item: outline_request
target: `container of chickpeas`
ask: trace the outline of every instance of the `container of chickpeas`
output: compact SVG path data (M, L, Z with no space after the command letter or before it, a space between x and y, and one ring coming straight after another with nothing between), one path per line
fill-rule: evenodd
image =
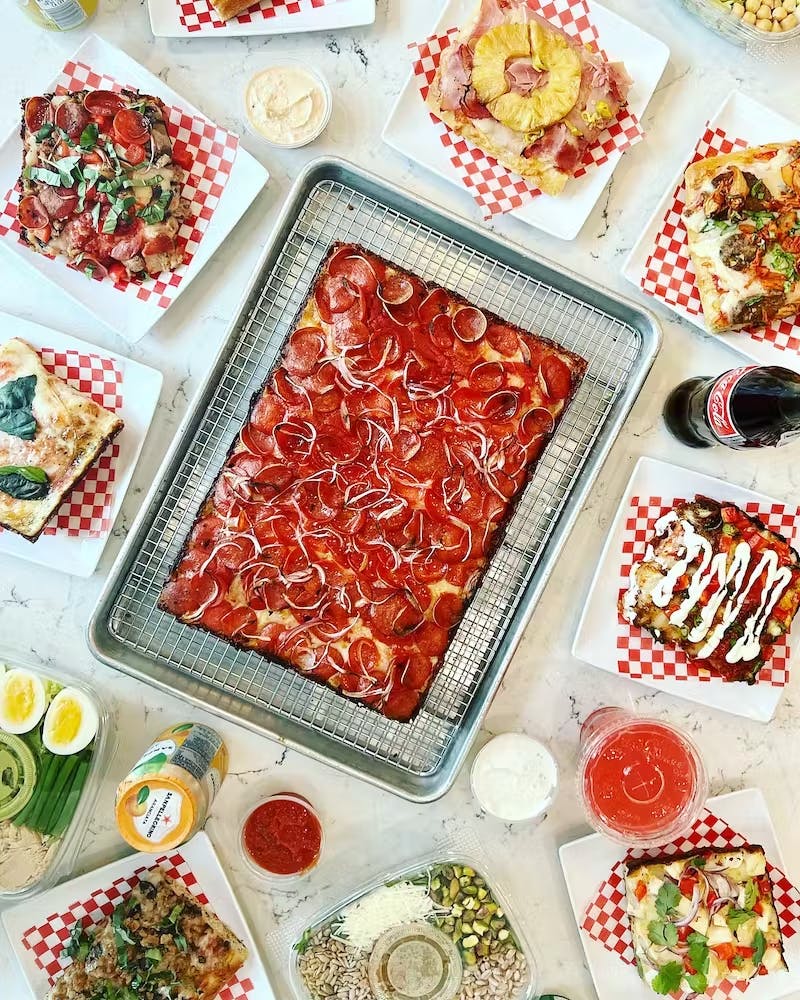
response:
M708 26L733 42L745 47L755 56L782 61L792 55L800 54L800 0L680 0L684 7L690 10Z

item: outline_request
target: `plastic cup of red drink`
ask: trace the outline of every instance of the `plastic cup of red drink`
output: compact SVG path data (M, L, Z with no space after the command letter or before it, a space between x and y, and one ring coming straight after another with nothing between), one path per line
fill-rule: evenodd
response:
M702 812L708 795L708 777L697 747L680 729L659 720L641 717L621 708L606 707L593 712L582 726L578 770L578 794L588 821L593 828L616 842L642 848L666 845L689 831Z

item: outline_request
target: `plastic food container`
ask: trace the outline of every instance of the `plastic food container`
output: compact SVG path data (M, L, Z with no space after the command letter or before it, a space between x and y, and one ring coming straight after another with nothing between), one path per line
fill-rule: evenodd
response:
M242 817L239 841L239 846L242 859L247 868L256 876L281 885L291 884L303 878L316 868L322 855L325 844L324 826L318 813L311 803L303 796L288 792L282 792L267 796L253 806L249 806ZM248 849L245 838L245 830L248 819L263 805L278 802L297 803L315 820L319 828L319 846L313 860L299 870L284 874L273 871L259 864Z
M273 148L292 149L304 147L316 141L326 129L330 121L333 107L333 95L327 80L318 70L298 60L287 58L265 67L253 75L248 82L244 97L245 120L249 132ZM278 116L287 130L287 135L285 139L267 135L252 118L253 112L251 106L255 86L259 80L265 79L269 82L269 76L285 71L290 74L304 74L311 78L316 87L316 93L312 101L310 112L318 119L314 128L305 128L302 123L303 114L300 101L284 108L284 114ZM273 91L273 95L280 101L280 96Z
M483 997L477 985L470 991L469 984L489 965L498 972L502 988L495 993L499 1000L531 1000L538 996L538 976L532 952L520 923L498 883L487 870L486 865L462 853L444 852L381 874L359 887L335 906L323 911L292 946L290 976L297 1000L322 1000L337 985L323 982L332 967L340 971L341 985L363 1000L465 1000L466 996ZM361 903L361 928L375 938L359 950L332 935L342 935L343 913ZM389 902L389 895L410 882L416 888L401 906ZM390 915L393 908L402 910L402 919L394 924ZM429 903L435 908L425 917L419 909Z
M49 679L65 687L69 686L79 689L97 705L99 722L90 764L85 783L73 818L50 857L47 867L35 881L18 890L0 891L0 900L4 903L17 903L43 892L71 874L77 856L83 843L107 767L116 747L116 736L111 705L105 697L67 670L45 668L15 654L6 655L0 654L0 663L13 667L25 668L37 674L44 680Z
M744 47L753 55L766 61L781 62L788 60L791 56L800 54L800 25L788 31L766 32L748 24L736 17L730 10L731 5L718 0L680 0L681 4L702 21L704 25L735 44Z
M494 737L482 747L476 756L471 769L470 780L473 795L486 813L504 822L534 822L542 819L555 800L558 792L558 768L554 756L543 743L522 733L509 732Z
M678 728L657 719L642 717L617 707L604 707L591 714L582 727L577 772L577 793L587 819L594 829L618 843L639 848L664 846L689 830L704 808L709 788L708 777L698 749L692 740Z

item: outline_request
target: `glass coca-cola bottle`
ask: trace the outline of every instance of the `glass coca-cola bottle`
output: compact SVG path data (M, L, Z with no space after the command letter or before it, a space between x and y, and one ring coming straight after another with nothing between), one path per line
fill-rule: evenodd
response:
M800 437L800 374L778 366L748 366L729 371L716 378L692 378L678 385L667 398L663 413L668 428L675 437L690 447L703 448L719 444L738 449L753 447L780 446Z

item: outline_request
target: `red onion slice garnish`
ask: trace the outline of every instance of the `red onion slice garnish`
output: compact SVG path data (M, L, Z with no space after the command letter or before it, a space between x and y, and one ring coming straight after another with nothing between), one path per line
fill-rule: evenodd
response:
M481 339L486 332L488 325L486 317L482 311L472 306L465 306L458 310L452 318L453 329L457 337L464 343L474 343Z
M221 593L221 589L216 579L212 579L214 587L211 596L204 601L195 611L190 614L185 616L184 620L188 622L193 622L199 620L205 612L219 597Z
M697 915L699 909L701 897L699 883L695 883L693 887L693 891L689 910L686 915L671 922L677 927L684 927L691 923Z

